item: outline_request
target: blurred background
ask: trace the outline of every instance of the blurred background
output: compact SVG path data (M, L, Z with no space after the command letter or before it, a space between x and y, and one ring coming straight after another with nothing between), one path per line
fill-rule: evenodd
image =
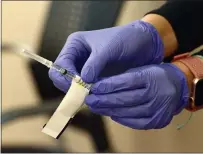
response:
M90 30L111 27L117 25L122 25L140 18L149 11L163 5L166 1L69 1L2 1L2 41L3 45L2 60L2 152L203 152L203 110L194 114L192 120L181 130L176 130L176 125L183 123L188 119L189 115L188 111L183 111L181 114L174 118L171 124L165 128L160 130L140 131L131 129L120 125L112 121L108 118L99 116L91 113L87 110L82 110L75 118L72 123L66 130L59 140L55 140L41 132L43 126L47 121L55 110L60 101L65 95L56 89L48 77L48 69L38 64L18 56L13 53L10 46L14 42L22 43L33 49L33 51L44 57L54 61L56 57L62 48L69 34L79 30Z

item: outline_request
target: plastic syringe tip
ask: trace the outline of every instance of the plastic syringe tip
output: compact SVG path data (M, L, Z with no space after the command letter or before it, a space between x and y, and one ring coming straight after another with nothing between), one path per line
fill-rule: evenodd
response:
M49 68L51 68L53 63L53 62L50 61L42 57L37 55L37 54L29 52L25 49L22 49L20 53L36 61L37 61L42 64L48 67Z

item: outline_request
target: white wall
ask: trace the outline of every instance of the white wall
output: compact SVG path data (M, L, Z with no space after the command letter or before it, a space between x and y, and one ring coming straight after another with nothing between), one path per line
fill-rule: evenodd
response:
M37 49L40 38L41 32L43 28L44 21L49 4L49 2L42 1L34 2L30 1L26 2L10 1L3 1L2 4L2 42L21 42L33 47L33 48ZM30 75L26 66L26 62L23 58L19 57L14 54L3 53L2 56L2 110L5 111L9 109L17 108L19 107L37 105L36 102L40 100L35 90L34 84L32 83L32 79ZM12 143L17 144L27 144L32 143L32 141L36 142L40 139L42 142L40 135L40 124L42 124L44 120L43 118L37 118L33 121L31 120L21 119L20 122L12 123L10 125L3 127L2 132L2 144ZM13 71L7 71L11 69Z
M37 49L41 36L46 17L50 2L48 1L37 1L39 2L31 1L3 1L2 4L2 37L3 41L15 41L22 42Z

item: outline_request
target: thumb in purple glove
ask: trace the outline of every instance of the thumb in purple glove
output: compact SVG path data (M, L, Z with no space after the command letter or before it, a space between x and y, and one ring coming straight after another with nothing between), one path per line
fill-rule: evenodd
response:
M76 74L80 75L84 81L88 83L93 83L100 79L101 72L108 72L108 77L116 74L112 74L116 69L118 73L119 72L123 72L122 68L119 66L123 66L126 70L130 68L135 67L142 66L148 64L157 64L162 62L163 58L163 44L161 39L157 31L151 24L138 20L127 25L104 29L84 32L76 32L69 36L64 47L55 62L57 64ZM58 88L66 92L71 82L65 80L64 77L60 76L56 71L50 69L49 75L50 77Z
M187 84L186 79L184 75L175 65L171 64L163 64L161 65L150 65L132 69L128 71L123 74L104 79L98 82L93 85L92 90L93 94L86 97L86 103L92 111L98 114L109 116L115 121L123 125L136 129L157 129L162 128L168 125L172 119L174 115L178 114L187 104L189 96Z

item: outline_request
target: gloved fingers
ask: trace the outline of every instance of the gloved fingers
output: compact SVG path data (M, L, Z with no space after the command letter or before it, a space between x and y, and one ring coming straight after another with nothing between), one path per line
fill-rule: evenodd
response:
M155 115L153 117L153 121L157 121L156 122L154 126L155 129L159 129L167 126L171 121L173 117L173 109L171 109L171 106L165 105L163 106L158 110L157 111Z
M87 59L90 53L90 49L87 49L87 45L86 43L81 36L81 32L76 32L69 35L69 36L63 48L58 57L65 56L68 54L73 54L73 57L70 59L73 59L73 61L80 59L86 58Z
M69 89L71 84L66 84L66 85L58 83L53 82L54 86L65 93L67 93L68 89Z
M93 94L89 95L85 98L85 102L88 106L96 108L104 107L107 108L121 107L130 106L137 106L148 101L149 101L150 98L148 98L147 91L147 89L138 89L134 90L128 91L123 91L115 93L113 93L102 95L95 95Z
M67 70L73 74L80 74L77 72L76 65L76 60L78 55L79 55L77 51L76 50L78 49L71 47L73 48L67 47L66 46L68 45L65 45L61 52L54 63ZM58 84L62 85L63 84L65 85L70 84L71 80L66 78L65 76L60 74L60 73L53 69L50 69L49 72L49 76L52 81L56 84L58 85Z
M111 119L123 125L127 126L131 128L142 130L155 129L159 129L164 127L168 125L170 122L173 116L172 115L168 110L170 110L167 105L160 107L159 110L155 109L153 109L153 105L149 103L145 104L140 106L145 107L144 109L144 111L147 107L150 114L150 116L142 117L144 116L136 117L120 117L116 115L111 116ZM142 111L139 105L137 108L138 110L134 112L138 112Z
M78 70L78 68L82 68L82 67L88 58L90 54L90 51L85 47L85 43L81 37L81 33L79 32L75 33L74 33L69 36L63 48L57 58L55 62L55 64L56 64L66 69L74 74L79 74L81 70Z
M111 119L118 123L131 128L141 130L158 129L160 129L167 126L171 121L172 119L172 115L165 117L163 117L155 115L153 117L149 117L133 118L127 118L112 116Z
M108 116L118 117L123 118L141 118L152 117L156 111L154 109L150 108L150 103L147 103L142 105L135 107L137 106L133 107L135 106L129 107L124 107L108 108L100 108L90 107L89 105L89 109L93 112L101 115Z
M60 73L53 69L50 69L49 72L49 76L53 82L53 83L55 86L56 87L62 91L65 92L67 92L68 88L69 89L72 79L69 78L64 76L65 75L61 75Z
M153 126L152 126L148 124L151 120L150 116L149 118L123 118L112 116L111 119L116 122L125 126L135 129L141 130L145 130L152 129Z
M96 52L92 52L87 60L84 65L81 72L81 76L83 80L84 81L88 83L92 83L97 81L100 74L102 70L103 70L107 63L107 59L108 55L104 55L104 53L98 52L94 51Z
M59 55L54 63L66 69L74 74L78 74L77 75L79 74L76 68L77 63L76 62L76 58L77 60L79 55L77 49L75 48L63 48L61 53Z
M160 129L165 127L169 125L171 122L173 118L173 116L169 116L167 120L164 122L163 122L156 126L157 129Z
M97 94L106 94L123 90L129 90L136 89L145 88L147 84L146 82L147 82L141 73L134 71L136 72L131 72L125 73L118 75L116 75L111 77L105 78L99 81L94 84L93 83L92 90L91 88L92 93Z

